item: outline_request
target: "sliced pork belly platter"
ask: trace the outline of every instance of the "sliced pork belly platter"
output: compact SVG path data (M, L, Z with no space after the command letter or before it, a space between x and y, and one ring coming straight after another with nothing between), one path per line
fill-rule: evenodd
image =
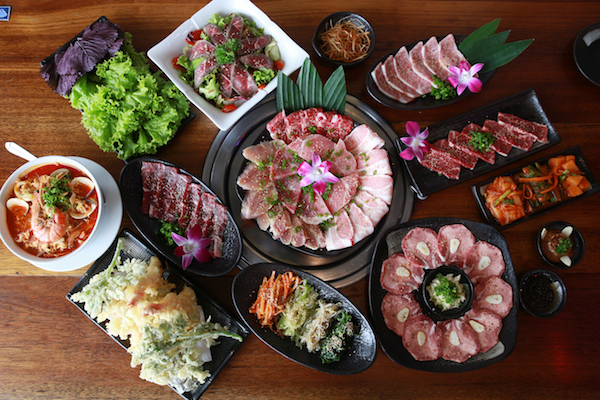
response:
M237 185L245 191L241 207L242 219L256 219L259 228L270 233L274 239L295 247L306 247L312 250L324 249L328 251L339 250L350 247L373 233L377 224L388 213L392 198L394 181L387 151L383 148L385 141L366 124L356 126L351 118L335 112L324 111L317 107L290 113L280 112L266 125L271 139L245 148L242 154L248 162L237 180ZM313 153L331 164L330 172L339 178L339 182L332 184L321 196L309 186L302 189L297 169L305 161L311 164Z
M457 363L462 363L479 353L488 351L498 343L503 321L508 315L513 307L513 288L502 277L505 267L502 251L494 245L482 240L477 240L471 231L465 225L457 223L441 226L438 232L428 227L414 227L402 239L401 252L396 252L383 261L379 282L385 293L380 307L386 327L399 336L405 349L418 361L433 361L439 358ZM471 309L459 318L436 321L426 314L421 307L417 292L427 270L432 271L443 265L453 265L465 271L474 285L474 299Z

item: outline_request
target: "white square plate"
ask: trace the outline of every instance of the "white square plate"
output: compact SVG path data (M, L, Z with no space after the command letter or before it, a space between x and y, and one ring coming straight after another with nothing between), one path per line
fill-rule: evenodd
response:
M181 55L186 44L185 40L189 32L200 29L216 14L225 16L235 12L255 22L258 28L264 28L264 33L272 36L279 46L281 57L285 64L282 72L289 76L295 71L300 68L305 59L309 57L308 53L296 43L277 25L263 12L249 0L213 0L197 12L189 19L185 21L166 38L150 49L147 53L149 57L198 109L208 116L217 127L222 130L227 130L248 111L270 93L277 86L277 77L265 87L233 112L225 113L206 100L180 78L177 70L173 68L171 62L173 58Z

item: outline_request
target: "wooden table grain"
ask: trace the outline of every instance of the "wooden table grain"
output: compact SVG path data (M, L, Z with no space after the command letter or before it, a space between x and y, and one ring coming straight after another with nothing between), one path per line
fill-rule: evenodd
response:
M573 41L582 28L600 21L600 3L596 0L565 2L557 0L503 1L414 1L380 0L376 2L321 0L258 0L254 2L308 52L323 79L330 75L335 67L317 58L309 42L320 19L339 10L359 12L373 24L377 41L375 51L365 63L346 69L348 92L369 104L402 135L409 119L423 126L446 119L532 87L563 141L523 161L531 161L579 144L595 176L600 177L600 90L578 71L573 58ZM457 374L419 372L393 363L380 348L374 366L354 376L334 376L307 369L275 353L251 335L204 394L204 399L331 399L446 398L599 398L600 342L599 338L600 280L598 276L600 196L591 196L504 231L518 277L530 269L546 266L535 251L534 235L547 221L566 220L580 229L587 243L582 263L569 270L555 270L567 285L568 301L561 315L551 319L536 319L520 309L516 349L507 359L480 370ZM131 357L64 298L87 268L55 274L34 267L13 256L4 246L0 246L0 399L178 399L172 390L140 380L137 369L129 367ZM147 51L208 1L154 1L65 1L7 0L13 11L9 22L0 22L0 142L15 141L38 156L52 154L88 157L104 166L116 180L124 164L114 154L102 152L89 138L80 121L82 115L47 87L39 73L39 62L103 14L133 36L137 51ZM500 69L482 92L450 106L424 111L403 111L382 107L366 93L365 77L373 62L400 45L446 33L465 34L500 16L500 30L511 30L510 41L535 38L534 42L519 58ZM157 154L200 177L208 149L219 130L197 109L197 117ZM471 180L429 196L425 201L415 201L411 219L442 216L484 221L470 192ZM223 277L193 280L233 313L230 294L234 272ZM367 312L366 279L341 290L363 311ZM2 183L23 161L1 149L0 178ZM484 180L518 165L512 165L480 177ZM125 214L121 226L135 229Z

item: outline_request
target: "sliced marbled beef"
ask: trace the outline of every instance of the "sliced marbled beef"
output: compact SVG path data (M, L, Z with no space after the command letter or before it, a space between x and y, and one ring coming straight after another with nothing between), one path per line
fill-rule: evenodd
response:
M451 130L448 137L448 141L454 146L458 147L462 150L479 158L490 164L495 164L495 152L489 148L487 151L483 151L476 149L470 141L471 140L470 136L458 131Z
M383 217L387 214L389 210L389 206L382 200L373 196L367 192L361 189L362 190L357 190L356 196L354 197L354 201L369 218L372 222L375 227Z
M495 139L489 148L492 150L503 156L507 156L512 149L512 145L503 139L495 136ZM461 133L469 135L473 132L477 132L478 131L482 132L486 131L484 128L474 123L471 123L464 128Z
M440 62L445 68L449 68L450 66L454 66L458 67L461 61L467 61L463 54L459 50L456 44L455 38L451 33L446 36L439 42L440 50Z
M183 229L187 229L191 216L197 212L198 208L201 204L201 196L204 191L200 185L195 183L190 183L182 201L183 206L181 215L178 221L178 223Z
M440 262L437 250L438 246L438 235L432 228L415 227L406 234L402 241L402 247L404 255L412 262L426 269L434 269L441 265Z
M228 99L232 97L233 93L233 75L235 63L227 63L229 64L224 64L220 66L219 82L221 93L224 99Z
M383 261L380 279L380 283L383 289L395 294L407 294L412 292L417 289L423 281L424 273L424 269L420 266L412 262L401 253L396 253Z
M389 161L389 156L386 149L381 149L374 149L368 152L359 154L356 158L356 170L360 176L381 175L394 175Z
M425 168L443 175L450 179L459 179L461 169L461 165L447 153L435 147L431 147L428 152L424 154L423 158L419 161Z
M141 210L143 214L148 214L151 203L155 193L157 181L155 177L160 164L152 162L147 162L143 161L141 166L142 186L143 190Z
M391 293L387 293L382 300L381 310L386 326L400 336L403 336L406 321L411 317L422 314L420 306L412 294L398 295Z
M409 58L411 62L412 68L420 77L428 81L432 85L434 84L433 77L436 73L428 67L425 63L423 50L424 46L422 41L419 41L409 52Z
M405 46L402 46L395 55L394 59L400 79L412 88L419 96L430 92L431 90L432 82L422 77L415 71L413 69L409 54Z
M486 279L494 276L498 277L502 275L505 269L505 262L501 250L497 247L485 241L477 241L467 256L465 266L465 271L469 276L474 285Z
M201 85L205 78L214 70L220 66L215 56L209 56L199 64L196 68L194 72L194 85L197 89Z
M272 41L272 37L269 35L263 35L256 37L244 38L239 41L241 46L237 53L239 55L243 55L255 52L265 47Z
M282 110L272 119L267 123L266 128L270 135L273 140L280 139L285 141L285 143L289 143L287 140L287 132L289 123L284 110Z
M515 127L517 130L534 135L539 142L546 143L548 140L548 126L532 121L526 120L517 116L511 114L499 112L498 115L498 120L501 124L508 125Z
M536 139L533 135L523 134L515 130L512 130L496 121L492 120L486 120L482 129L492 135L498 140L503 141L514 147L527 151L532 147L536 140Z
M433 143L431 146L440 151L445 153L462 166L471 170L477 165L478 158L464 151L460 148L451 145L446 138L440 139Z
M383 63L379 63L373 70L371 73L373 80L380 91L389 97L395 100L404 104L411 102L413 98L402 92L393 87L387 80L384 71Z
M435 75L443 81L447 79L450 73L447 67L441 64L440 59L440 46L435 36L433 36L423 45L423 54L424 62L430 70L434 71Z
M348 214L345 210L341 210L338 214L333 217L333 224L325 230L326 248L329 251L337 250L349 247L353 245L354 229L352 223Z
M236 62L233 67L232 80L232 84L233 90L243 97L247 99L253 96L258 90L258 86L254 80L251 73L240 63Z
M476 240L474 236L468 228L461 224L450 224L440 228L438 232L438 242L437 251L444 265L453 265L460 268L464 268L468 255L475 244Z
M332 140L344 139L351 132L354 127L354 121L348 116L332 111L326 111L322 113L324 117L318 120L317 129L317 133L320 133Z
M367 153L374 149L379 149L383 148L385 144L384 140L367 125L366 124L362 124L353 129L351 133L344 139L346 147L346 149L356 156L358 156L362 153Z
M225 44L228 40L224 32L215 24L209 23L203 27L203 32L208 35L212 42L216 45Z
M401 92L414 99L420 95L411 87L400 79L399 73L396 66L393 55L390 55L383 63L382 67L384 75L389 84L397 90Z
M274 64L271 58L263 54L248 54L243 56L239 57L239 61L243 64L255 69L263 69L274 70Z
M244 25L244 18L239 15L233 14L230 22L225 29L225 34L228 39L241 39L243 31Z
M511 285L506 282L500 277L492 277L483 281L476 285L474 290L475 296L473 302L473 308L482 308L496 313L502 318L506 317L511 311L513 304L513 293Z
M193 46L189 48L186 52L188 59L193 60L197 58L204 57L213 54L216 48L214 44L209 41L205 40L198 40Z
M493 312L485 309L473 308L466 313L464 317L466 320L476 333L481 352L486 352L496 345L499 339L499 335L503 325L502 318Z
M438 325L442 333L442 342L441 357L447 360L462 363L480 351L480 348L476 333L466 321L462 318L448 320L438 323Z
M353 202L349 204L347 211L350 217L354 230L353 244L357 243L370 235L374 232L374 226L369 217L361 210L362 209Z
M405 348L413 357L416 361L429 361L438 359L441 354L441 348L442 338L441 331L431 319L423 314L420 314L415 316L411 316L404 324L404 331L402 337L402 342Z

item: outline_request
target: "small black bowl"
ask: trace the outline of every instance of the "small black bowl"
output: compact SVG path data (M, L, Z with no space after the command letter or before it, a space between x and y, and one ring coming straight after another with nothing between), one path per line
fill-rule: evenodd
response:
M585 250L585 243L582 235L578 229L573 225L563 221L552 221L554 222L547 223L538 233L536 240L536 244L538 252L544 261L549 265L556 268L563 269L571 268L578 264L582 260ZM574 255L571 260L571 265L567 265L562 262L554 262L546 257L546 256L542 250L542 237L546 231L555 230L562 231L564 228L569 226L573 228L572 232L569 237L572 241L574 250Z
M314 49L318 56L336 65L349 66L358 64L366 60L372 53L375 47L375 34L373 29L369 22L363 17L355 13L343 11L334 13L324 18L317 27L311 42ZM322 48L323 42L321 38L322 34L343 19L350 21L367 32L370 40L370 45L368 50L366 56L358 60L351 62L345 62L333 60L327 57L323 52Z
M440 321L459 318L471 309L474 295L473 285L467 274L460 268L453 266L442 266L432 270L426 270L423 282L419 289L419 296L423 311L435 321ZM459 282L466 286L466 299L459 307L450 310L442 311L430 300L430 296L427 288L439 273L444 276L449 274L461 276Z
M566 286L559 276L553 271L546 269L535 269L524 274L519 283L519 299L524 309L533 316L540 318L550 318L559 314L565 306L567 298Z

